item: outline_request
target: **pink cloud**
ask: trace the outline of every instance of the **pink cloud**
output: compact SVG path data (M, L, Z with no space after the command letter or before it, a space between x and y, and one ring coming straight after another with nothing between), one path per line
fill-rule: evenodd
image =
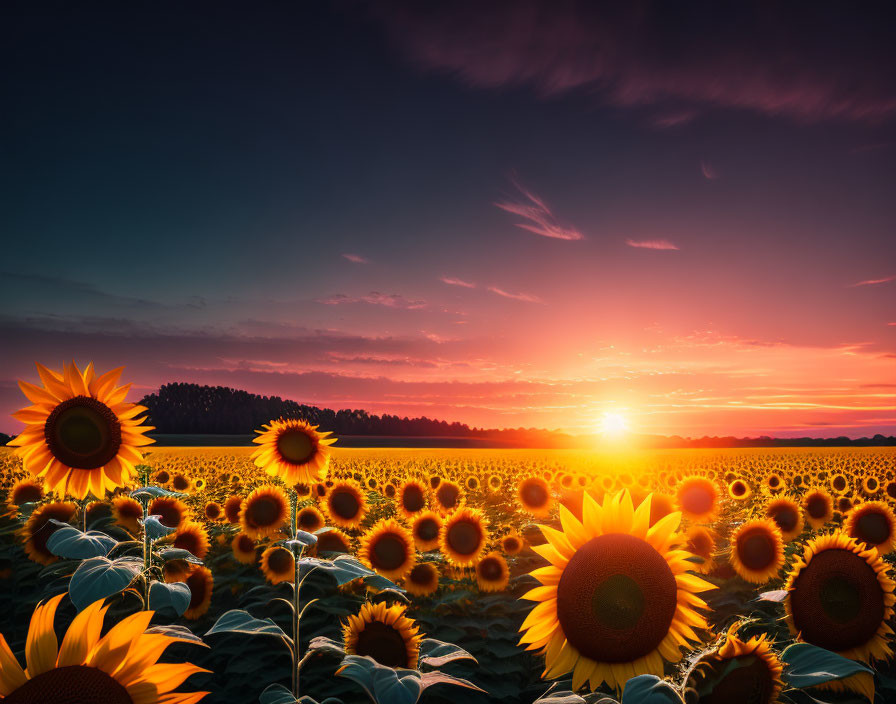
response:
M704 177L709 180L717 180L719 176L718 172L714 169L712 165L705 161L701 161L701 170Z
M574 91L598 96L611 105L625 107L667 105L683 110L705 105L748 110L810 122L832 119L878 122L896 114L896 102L889 74L879 69L896 61L888 36L877 29L890 21L883 8L850 18L855 23L845 32L830 12L820 9L815 21L807 22L807 10L798 4L785 3L742 6L734 12L724 3L702 8L700 12L669 13L661 2L611 3L554 3L548 12L537 0L485 3L461 0L439 6L428 3L395 2L378 5L375 11L394 43L422 68L447 73L475 87L531 86L541 96L553 96Z
M630 239L626 239L626 244L631 247L658 250L679 250L680 248L670 241L663 239L637 241Z
M440 277L440 281L448 285L457 286L465 288L476 288L476 283L468 282L458 278L445 276Z
M363 296L350 296L346 294L336 294L327 298L317 299L316 302L325 305L338 305L362 303L373 305L377 305L399 309L424 309L427 305L426 301L422 300L411 300L397 294L383 294L375 291Z
M850 287L856 287L874 285L882 284L891 282L896 280L896 275L885 277L886 278L867 280L861 281L850 285Z
M495 286L489 286L488 290L496 294L505 298L526 302L535 303L545 303L542 299L532 294L522 293L512 293Z
M516 223L517 227L545 237L564 240L584 240L584 235L576 229L559 225L556 221L551 211L543 200L514 181L514 184L524 198L524 202L495 202L496 207L519 216L529 221L528 223Z
M369 263L367 259L359 255L349 253L345 253L341 256L352 263L360 264L364 264Z

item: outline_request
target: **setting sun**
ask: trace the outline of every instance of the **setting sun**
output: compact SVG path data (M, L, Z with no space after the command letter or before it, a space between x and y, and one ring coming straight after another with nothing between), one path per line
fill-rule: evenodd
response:
M605 437L618 438L627 433L629 429L628 422L624 416L615 412L605 412L599 420L598 428L598 432Z

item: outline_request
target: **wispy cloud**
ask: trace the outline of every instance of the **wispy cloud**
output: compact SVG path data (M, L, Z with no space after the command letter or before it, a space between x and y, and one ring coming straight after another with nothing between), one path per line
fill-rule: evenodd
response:
M364 264L369 263L367 259L359 255L350 253L343 253L342 257L349 261L353 263L360 264Z
M489 286L487 290L505 298L526 302L535 303L545 303L542 299L535 295L521 292L516 293L512 293L495 286Z
M498 208L519 216L528 221L524 223L516 223L517 227L545 237L564 240L581 240L585 237L578 229L559 225L552 212L543 200L514 180L514 185L523 197L522 201L516 202L508 201L494 203Z
M709 180L716 180L719 178L719 174L715 168L707 161L701 161L701 170L704 177Z
M442 276L439 280L448 285L457 286L465 288L476 288L476 284L472 282L468 282L458 278L454 277Z
M877 279L866 280L855 283L850 285L850 287L856 287L882 284L891 282L896 280L896 274L888 277Z
M631 239L626 239L626 244L631 247L658 250L679 250L680 248L669 240L663 239L636 241Z
M409 299L397 294L385 294L375 291L363 296L350 296L346 294L337 294L324 298L316 299L316 302L326 305L337 305L363 303L367 304L376 305L399 309L421 309L427 307L427 302L423 300Z

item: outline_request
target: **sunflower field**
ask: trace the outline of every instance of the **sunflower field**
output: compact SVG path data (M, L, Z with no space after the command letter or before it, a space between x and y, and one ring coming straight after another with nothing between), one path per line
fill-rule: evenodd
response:
M258 431L254 448L153 448L144 408L127 402L118 369L101 375L69 365L58 371L39 366L42 385L20 384L30 405L15 415L26 427L0 454L0 699L6 704L362 703L407 704L430 702L577 704L877 703L896 702L893 644L896 452L889 449L670 450L652 451L341 449L332 437L301 421L274 419Z

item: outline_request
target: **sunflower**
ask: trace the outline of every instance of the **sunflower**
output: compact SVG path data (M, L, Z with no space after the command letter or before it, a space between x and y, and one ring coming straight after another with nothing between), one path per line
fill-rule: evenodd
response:
M740 501L746 501L752 496L752 490L748 483L744 479L736 478L728 484L728 494L733 500Z
M411 594L417 596L426 596L438 590L439 574L437 567L432 563L421 563L416 565L405 578L403 584L406 591Z
M161 470L155 474L154 480L157 485L164 485L168 483L171 479L169 472L165 470Z
M856 505L848 514L844 527L844 531L858 542L866 544L868 548L873 548L882 555L892 552L896 547L896 516L893 512L884 502L873 501Z
M426 508L426 500L427 490L425 485L421 482L417 480L409 480L401 485L398 491L398 509L407 519L411 520L418 513Z
M383 487L383 495L388 498L393 499L395 497L397 490L394 484L390 482Z
M509 581L509 570L506 562L503 556L496 552L491 552L481 559L475 566L477 581L480 591L486 592L501 591L506 588Z
M495 492L500 490L502 486L503 482L502 477L497 474L493 474L489 476L486 484L489 491Z
M277 476L290 485L300 482L312 483L324 479L329 461L329 445L335 442L336 438L329 438L330 432L318 432L316 427L302 420L288 420L280 419L264 425L253 442L260 445L252 454L251 458L258 467L264 468L269 475Z
M84 509L86 526L89 528L95 522L107 517L111 517L111 505L103 501L93 501L87 505Z
M286 523L289 517L289 505L286 496L278 486L269 484L258 487L251 492L242 503L239 515L240 526L244 532L254 539L258 539L277 534Z
M415 558L413 537L404 526L392 519L380 519L362 538L358 558L369 567L388 579L396 582L412 570Z
M872 475L869 475L864 478L861 485L862 491L865 495L870 497L878 494L882 487L881 483L878 478Z
M244 498L239 495L231 495L226 500L223 507L224 515L228 522L233 525L238 525L240 522L240 512Z
M714 555L716 547L716 540L714 534L705 527L697 525L693 525L687 531L685 535L686 540L685 545L686 550L696 556L701 558L702 562L698 563L694 563L691 569L702 574L710 574L716 566Z
M131 534L135 536L140 533L140 525L139 521L143 518L143 507L139 502L128 496L118 496L112 499L112 514L116 524L128 530Z
M212 502L207 502L204 509L206 518L210 521L215 522L221 520L224 515L222 506L218 502L210 501Z
M434 494L437 506L442 513L447 513L451 511L461 504L463 500L461 487L457 483L446 480L440 483Z
M31 478L26 478L18 480L9 491L7 503L10 509L16 509L24 504L37 502L43 499L44 493L42 483L38 480Z
M273 546L266 549L261 556L261 569L265 577L271 584L275 585L284 582L294 582L295 578L295 558L292 552L288 549L281 546Z
M305 506L298 511L296 515L296 524L299 529L311 533L313 533L325 526L325 518L322 512L314 506Z
M548 483L540 477L532 476L523 479L519 484L517 491L517 499L522 510L538 517L545 517L549 515L552 505L552 499Z
M464 488L469 492L474 492L478 490L480 486L480 481L478 477L474 475L470 474L465 478L464 483Z
M181 492L186 492L192 488L192 482L187 476L181 473L177 473L171 480L171 486L174 491Z
M889 659L893 654L887 642L894 631L885 623L891 618L896 597L893 592L896 585L887 573L887 567L875 550L864 548L844 532L838 531L831 534L818 536L807 544L803 556L797 560L790 572L785 588L788 592L785 602L788 625L792 634L801 640L837 653L844 657L870 662L874 659Z
M213 577L211 572L207 567L199 565L194 567L184 581L190 589L191 599L188 607L183 616L190 620L197 620L209 610L213 588Z
M628 491L622 491L599 505L586 493L584 500L584 520L582 524L563 508L559 511L563 532L544 526L540 527L548 543L532 548L552 564L531 573L543 584L522 597L537 603L519 629L525 632L519 641L531 650L544 650L546 666L543 678L555 678L572 670L572 690L577 690L588 680L593 691L603 683L620 690L631 676L648 673L663 676L664 660L677 663L681 658L680 647L700 639L692 628L706 628L706 620L696 611L706 605L696 594L715 587L687 571L691 567L686 550L672 550L681 514L673 513L649 528L650 500L643 501L635 511Z
M232 540L230 545L234 558L241 563L250 565L255 564L257 558L256 549L256 543L247 533L239 532Z
M811 489L804 495L802 503L809 523L812 528L817 530L833 519L834 510L833 501L829 493L819 486Z
M358 485L352 480L340 480L335 482L322 503L324 508L332 523L341 528L354 529L359 527L367 511L366 499Z
M301 499L311 496L312 488L310 484L302 482L298 482L293 487L295 491L298 498Z
M884 487L886 495L892 500L896 500L896 481L889 481Z
M804 526L803 514L798 503L786 497L769 500L765 508L765 516L775 522L781 532L783 541L789 542L801 534Z
M843 473L838 473L833 475L829 483L832 491L837 495L842 495L847 493L850 488L849 480Z
M744 641L736 637L735 631L742 624L736 623L729 631L721 647L700 658L688 675L686 689L698 692L697 704L717 704L746 701L756 704L774 704L783 687L783 665L773 650L766 634Z
M314 547L317 554L325 553L329 552L334 553L351 553L351 539L347 534L337 528L332 528L317 535L318 540Z
M31 620L26 645L27 670L21 667L4 638L0 634L0 693L7 704L30 704L54 702L103 702L109 704L192 704L202 699L208 692L178 693L172 691L194 673L209 672L190 663L161 664L156 661L171 643L195 641L159 633L145 633L154 611L140 611L119 621L101 638L106 609L102 600L92 603L77 615L68 628L60 647L54 629L54 619L62 594L36 606Z
M428 552L439 548L439 536L442 525L442 519L440 515L433 511L425 511L417 514L413 520L412 529L413 538L417 549L421 552Z
M154 442L143 434L153 427L140 425L144 419L136 417L148 409L124 401L131 385L116 386L122 367L95 377L92 363L82 372L72 363L64 366L63 372L56 372L38 364L37 368L44 385L40 387L20 381L19 386L33 405L12 415L27 425L25 429L7 444L16 447L15 453L22 458L24 468L36 476L43 477L48 490L82 499L90 493L101 499L107 491L127 485L136 474L134 466L143 460L139 448Z
M756 584L762 584L774 578L784 563L783 539L780 530L775 522L769 519L756 519L743 523L731 536L731 563L738 575L746 581Z
M169 496L161 496L154 499L148 504L147 515L155 515L159 516L159 522L166 527L176 529L184 522L189 519L191 513L187 505L177 498Z
M365 601L357 615L349 616L348 621L343 628L343 636L346 654L372 657L376 662L387 667L398 668L416 669L418 660L421 637L418 633L418 628L411 619L405 615L405 606L401 605L386 606L384 602L373 604Z
M468 567L473 565L479 560L488 539L487 520L480 510L467 507L461 507L446 518L441 528L439 536L439 545L443 555L456 567Z
M195 557L201 560L205 557L208 552L210 545L208 534L204 527L201 523L193 521L183 522L171 539L173 547L186 550Z
M714 482L701 476L691 476L682 481L677 490L677 504L683 516L695 522L702 523L711 523L716 517L718 512L719 492Z
M59 558L47 549L47 542L52 534L61 527L51 523L51 519L66 523L74 520L78 509L76 504L70 502L64 503L56 502L43 505L34 510L18 533L24 542L26 553L31 560L40 564L48 565L54 562Z
M772 472L765 477L764 486L769 493L777 493L786 488L786 484L783 478L779 474Z
M519 554L525 546L525 541L515 532L511 532L501 538L501 547L505 554L512 556Z

